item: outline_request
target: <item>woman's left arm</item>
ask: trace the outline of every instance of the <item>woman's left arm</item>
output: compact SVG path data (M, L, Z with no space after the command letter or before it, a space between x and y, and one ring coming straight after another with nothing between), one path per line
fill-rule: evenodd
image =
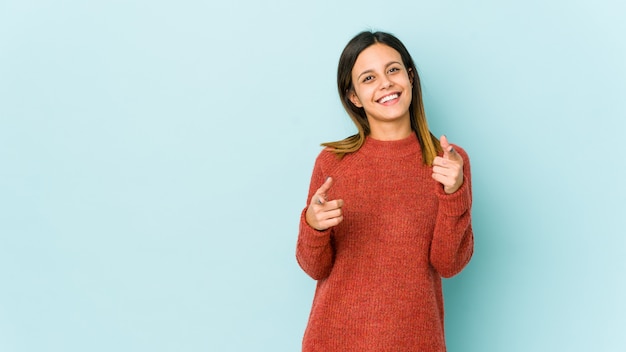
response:
M457 182L449 181L447 187L445 183L437 184L436 192L439 202L434 232L430 252L430 263L442 277L451 277L459 273L469 262L473 253L474 242L471 218L472 195L470 165L467 153L461 148L457 146L450 146L447 150L456 155L452 155L451 159L458 156L462 172L456 176ZM444 153L444 157L434 161L434 170L438 162L443 162L448 153ZM455 188L454 192L449 193L450 187ZM438 179L434 174L433 178Z

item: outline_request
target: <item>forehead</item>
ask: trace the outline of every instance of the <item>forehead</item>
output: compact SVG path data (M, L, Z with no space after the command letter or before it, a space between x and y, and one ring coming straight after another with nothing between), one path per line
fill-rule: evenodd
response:
M403 63L399 52L392 48L384 44L376 43L367 48L360 53L355 62L352 72L355 75L367 70L374 70L385 66L391 62L396 62Z

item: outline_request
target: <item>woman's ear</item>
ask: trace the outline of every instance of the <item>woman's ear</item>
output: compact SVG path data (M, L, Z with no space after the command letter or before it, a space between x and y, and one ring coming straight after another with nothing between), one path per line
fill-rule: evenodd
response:
M414 83L415 73L412 68L409 68L408 70L408 74L411 85L415 84Z
M363 107L362 102L361 104L360 100L352 88L347 94L348 94L350 100L356 107L361 108Z

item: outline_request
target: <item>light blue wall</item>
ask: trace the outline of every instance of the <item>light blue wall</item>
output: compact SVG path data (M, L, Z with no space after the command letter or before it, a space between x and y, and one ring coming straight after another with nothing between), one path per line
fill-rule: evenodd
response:
M623 284L626 267L626 174L623 142L626 87L626 28L621 1L343 1L310 2L278 1L7 1L0 2L0 351L298 351L315 284L298 268L294 256L299 212L304 205L310 173L320 142L342 138L354 131L335 93L334 78L339 51L356 32L370 28L390 31L402 39L412 53L421 72L427 110L433 132L447 135L471 154L474 182L475 258L462 274L445 282L449 351L614 351L626 349L626 289Z

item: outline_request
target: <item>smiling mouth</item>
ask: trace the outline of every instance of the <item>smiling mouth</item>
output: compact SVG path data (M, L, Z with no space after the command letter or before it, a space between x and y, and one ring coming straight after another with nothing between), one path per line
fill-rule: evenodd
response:
M400 94L398 93L395 93L385 96L378 100L379 103L383 104L389 101L399 98Z

